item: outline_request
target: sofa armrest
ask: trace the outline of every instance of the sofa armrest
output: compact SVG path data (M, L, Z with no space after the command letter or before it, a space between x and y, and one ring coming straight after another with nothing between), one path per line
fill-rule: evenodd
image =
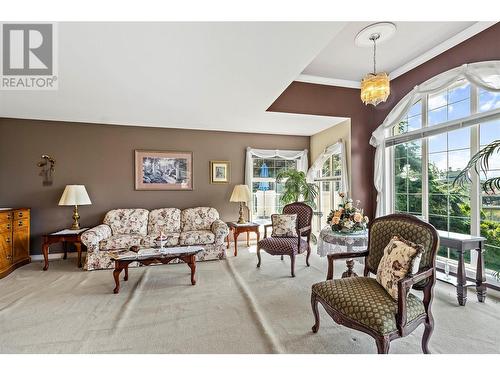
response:
M215 235L215 245L219 245L223 244L226 238L229 233L229 228L225 222L219 219L218 219L213 222L211 226L211 230Z
M81 241L87 248L89 252L95 251L99 249L99 242L112 236L112 232L110 226L105 224L101 224L84 232L81 236Z

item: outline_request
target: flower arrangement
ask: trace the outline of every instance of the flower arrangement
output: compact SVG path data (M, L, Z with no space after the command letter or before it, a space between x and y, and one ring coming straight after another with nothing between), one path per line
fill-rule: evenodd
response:
M369 220L367 216L364 216L363 209L359 208L360 201L358 200L354 203L352 199L346 198L345 193L339 192L339 196L341 197L342 201L336 210L332 210L327 219L327 224L330 225L334 232L351 233L365 231Z

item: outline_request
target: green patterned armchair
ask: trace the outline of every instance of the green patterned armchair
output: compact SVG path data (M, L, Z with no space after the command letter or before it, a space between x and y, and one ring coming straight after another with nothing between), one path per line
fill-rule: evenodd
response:
M312 286L311 302L315 321L312 331L316 333L320 326L318 304L319 302L336 323L364 332L375 338L379 353L389 353L390 341L409 335L419 324L424 324L425 328L421 345L424 353L429 353L428 344L434 326L431 308L435 278L435 263L436 253L439 246L439 237L435 227L411 215L401 214L394 214L374 219L370 225L368 249L356 256L365 258L364 277L357 277L329 280L317 283ZM407 240L423 245L424 249L420 263L418 272L399 281L398 286L398 298L396 302L374 278L369 277L369 273L376 274L379 263L384 253L384 249L395 234ZM412 287L423 292L423 300L409 292Z

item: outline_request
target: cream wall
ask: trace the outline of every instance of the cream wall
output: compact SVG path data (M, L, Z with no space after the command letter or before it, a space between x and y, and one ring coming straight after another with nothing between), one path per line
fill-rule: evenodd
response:
M318 156L323 152L326 147L336 143L342 138L345 142L346 146L348 175L349 186L352 186L351 181L351 121L348 119L310 137L310 156L311 154L310 164L312 165Z

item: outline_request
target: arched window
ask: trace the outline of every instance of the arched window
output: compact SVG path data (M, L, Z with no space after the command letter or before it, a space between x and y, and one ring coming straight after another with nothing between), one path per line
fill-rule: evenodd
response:
M494 61L466 65L441 74L418 86L397 104L384 122L373 134L371 142L376 148L375 182L378 192L377 214L396 212L410 213L419 216L432 224L439 230L483 236L487 238L485 258L486 268L500 272L500 192L486 194L481 189L481 182L487 178L500 175L500 155L496 154L490 161L487 173L474 174L471 183L462 186L453 184L455 177L466 166L472 155L492 141L500 138L500 61ZM441 249L439 255L446 258L455 256L446 249ZM465 261L474 262L474 254L468 254Z

